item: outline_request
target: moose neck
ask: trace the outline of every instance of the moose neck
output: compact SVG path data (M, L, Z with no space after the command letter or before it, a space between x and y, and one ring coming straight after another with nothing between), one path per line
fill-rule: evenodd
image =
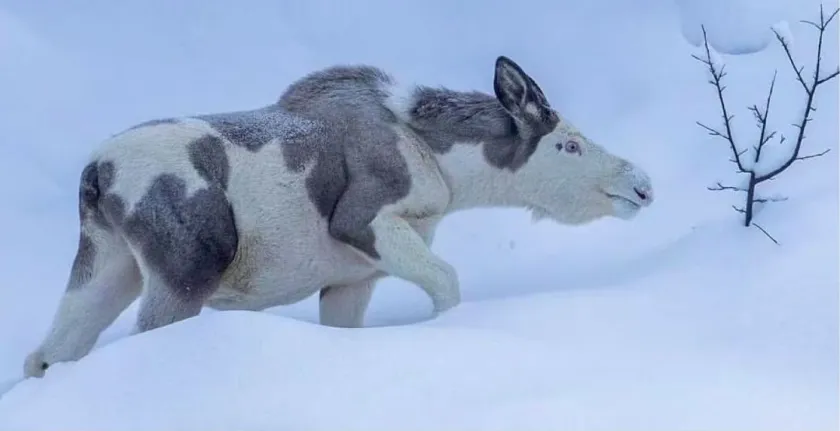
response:
M496 98L488 94L479 92L459 92L446 89L420 86L413 91L408 117L412 126L432 148L452 193L451 211L482 207L522 206L523 202L518 202L514 184L517 168L521 166L521 140L517 133L517 126Z

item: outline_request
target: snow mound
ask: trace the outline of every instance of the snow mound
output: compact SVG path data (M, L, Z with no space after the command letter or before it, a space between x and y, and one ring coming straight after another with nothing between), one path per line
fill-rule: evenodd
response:
M49 431L54 429L163 430L204 429L461 429L484 430L543 429L708 429L726 427L750 429L822 429L834 423L837 415L837 345L824 342L837 332L837 271L827 262L838 257L827 232L832 200L816 200L778 211L780 217L802 219L797 238L780 248L756 231L725 223L711 223L626 264L641 269L623 284L587 291L555 291L468 302L435 320L412 325L354 330L330 328L266 313L235 311L210 313L140 335L124 338L97 350L79 362L54 365L46 378L23 381L0 399L0 429ZM775 233L790 239L793 228Z
M772 29L784 21L789 7L782 2L759 0L675 0L678 8L683 36L691 44L697 46L702 45L702 26L706 27L708 42L719 52L732 55L756 53L765 49L775 38Z

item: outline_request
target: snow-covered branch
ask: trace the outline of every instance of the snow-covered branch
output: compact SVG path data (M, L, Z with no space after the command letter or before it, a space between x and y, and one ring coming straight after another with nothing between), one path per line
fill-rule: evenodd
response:
M720 137L727 140L734 155L733 161L741 172L747 172L742 163L740 157L743 153L738 150L733 137L731 123L733 116L728 113L723 94L725 87L721 84L722 78L726 76L724 70L725 66L717 53L714 52L709 46L705 26L701 26L703 37L705 54L705 58L694 55L691 56L707 66L711 76L709 83L715 87L722 112L723 125L725 129L725 133L699 122L697 124L707 130L711 135Z
M709 83L715 87L722 115L722 128L711 127L698 121L697 123L711 135L726 140L733 154L732 161L738 166L738 173L748 174L748 179L745 187L726 186L719 182L708 190L746 192L746 201L743 207L732 206L736 211L744 214L744 226L750 226L755 212L755 205L786 200L782 197L766 198L758 197L755 192L756 186L763 182L772 180L795 162L819 157L826 154L829 150L807 155L800 154L808 123L812 120L811 113L815 111L814 98L819 86L838 76L840 69L824 75L821 70L823 41L825 30L836 17L840 9L836 10L827 18L821 5L819 22L801 21L812 26L819 31L816 53L816 63L812 79L808 80L803 74L804 66L798 66L792 53L792 37L786 23L776 25L771 28L782 47L799 83L806 93L807 98L801 120L795 124L796 136L789 150L790 154L769 168L763 166L762 159L766 145L777 136L777 132L768 130L768 118L777 75L775 70L771 81L764 106L753 105L748 108L752 113L760 131L756 143L752 146L753 156L749 163L744 159L747 149L740 150L733 137L731 120L734 116L728 112L723 95L725 87L721 80L726 76L723 62L709 45L705 28L702 26L704 56L691 55L705 65L711 76ZM783 144L787 141L784 135L780 134L779 144ZM775 242L774 238L762 228L755 224L764 233Z
M799 154L805 135L806 126L811 120L811 113L815 110L813 103L816 91L819 86L836 77L840 73L840 69L824 77L820 77L823 41L826 28L837 15L840 9L834 11L829 17L825 19L824 10L821 4L820 9L820 24L804 21L816 27L819 31L816 55L816 65L811 83L807 84L802 77L802 67L797 67L785 38L774 30L777 38L782 45L791 65L797 74L797 78L803 86L807 96L806 104L802 118L799 124L795 125L798 130L796 141L789 157L777 167L769 171L755 176L755 182L760 183L779 174L788 168L793 162L821 156L825 154L830 150L808 156L800 156Z

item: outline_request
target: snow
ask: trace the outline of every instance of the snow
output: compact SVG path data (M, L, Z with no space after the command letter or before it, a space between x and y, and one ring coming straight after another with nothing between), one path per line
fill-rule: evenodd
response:
M384 429L569 430L837 429L840 402L838 200L837 79L820 88L802 154L832 149L825 157L797 162L776 180L760 184L758 194L788 199L767 204L754 220L780 242L777 246L756 228L744 228L730 205L743 206L743 193L707 192L708 184L736 182L729 146L694 123L716 124L720 110L702 65L694 60L700 23L705 24L715 50L727 56L726 96L739 146L751 146L758 134L747 106L763 103L773 70L779 69L770 123L791 140L803 93L770 29L772 24L818 18L819 1L631 0L524 2L511 9L509 2L374 2L379 9L336 7L332 0L291 3L255 1L238 8L198 1L129 3L41 7L17 0L0 8L0 127L3 131L0 185L3 198L0 276L0 430ZM593 139L647 168L653 179L658 201L632 222L607 220L583 227L561 227L547 221L533 223L523 210L476 210L450 216L439 230L434 249L460 271L464 303L432 320L430 302L418 288L391 278L378 287L364 329L348 330L318 326L316 298L262 312L203 312L199 317L130 337L136 303L101 336L97 349L80 362L53 365L45 378L19 382L23 358L42 339L61 294L77 241L76 182L85 156L99 140L138 121L169 115L243 109L273 100L287 82L315 68L338 62L370 62L390 69L403 80L491 91L492 64L498 54L509 55L534 76L555 107ZM799 58L810 61L816 33L806 25L790 25ZM836 26L824 49L825 68L838 64ZM784 147L772 142L767 152L784 153Z
M813 16L814 10L818 14L819 3L811 1L798 3L782 1L738 0L675 0L680 20L682 33L688 42L694 45L702 45L702 36L701 25L705 26L710 42L718 51L728 54L752 54L763 50L770 44L775 42L775 37L771 30L772 24L790 17L797 21L801 18L797 15L805 11Z
M701 47L698 51L698 57L705 60L709 61L717 74L721 73L721 72L725 67L725 63L722 56L710 45L709 48L708 53L706 53L705 47L701 45ZM711 74L711 70L708 76L711 81L714 78Z
M774 31L774 35L782 40L779 42L786 44L791 50L795 49L794 45L794 41L790 27L787 21L784 20L777 23L772 26L772 30Z

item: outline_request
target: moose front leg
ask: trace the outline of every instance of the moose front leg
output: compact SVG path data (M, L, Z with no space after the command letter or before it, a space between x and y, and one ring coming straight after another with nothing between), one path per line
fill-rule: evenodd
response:
M436 313L441 313L459 304L460 300L459 280L455 269L432 252L424 239L405 219L396 215L384 213L376 216L370 225L374 236L374 249L379 255L378 259L374 259L374 264L378 269L416 284L430 296Z
M352 186L339 203L330 222L330 231L333 237L352 246L370 260L374 266L381 271L416 284L428 294L432 301L436 315L459 304L460 299L458 275L452 266L438 257L430 250L425 238L412 227L403 217L388 211L371 211L369 207L355 204L366 201L353 199L354 195Z

